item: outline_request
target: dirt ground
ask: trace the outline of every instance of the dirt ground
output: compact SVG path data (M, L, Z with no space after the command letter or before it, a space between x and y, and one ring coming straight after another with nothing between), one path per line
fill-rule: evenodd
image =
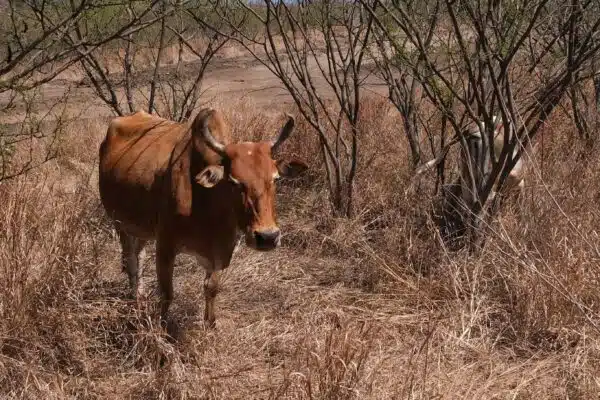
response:
M278 78L266 67L250 56L235 51L235 55L217 54L208 66L202 85L202 94L199 106L204 102L209 102L217 99L221 102L233 101L249 101L253 104L266 110L282 109L293 104L293 100ZM74 67L43 86L39 93L37 113L42 116L48 105L62 104L66 106L69 114L85 118L114 115L111 111L94 93L94 89L81 71ZM364 94L387 96L387 86L371 70L366 63L364 70ZM314 63L311 66L311 71L314 75L316 88L323 97L332 99L334 95ZM24 114L23 105L17 102L10 112L0 115L0 122L11 124L22 121ZM184 71L193 77L198 65L194 61L184 64ZM8 103L10 97L10 93L1 93L0 98L0 107ZM160 70L166 80L173 68L166 66ZM134 92L147 92L147 87L140 85ZM120 101L124 101L124 93L120 91ZM66 98L65 104L61 103L61 98ZM325 62L324 56L319 61Z

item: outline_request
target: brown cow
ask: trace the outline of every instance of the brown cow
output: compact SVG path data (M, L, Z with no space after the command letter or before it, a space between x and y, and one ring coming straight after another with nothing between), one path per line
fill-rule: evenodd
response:
M291 116L273 141L230 143L229 129L220 113L214 110L202 109L190 125L172 122L141 111L131 115L113 118L99 152L99 186L102 203L115 225L122 247L122 266L129 276L130 285L134 296L141 294L139 255L148 240L156 239L156 269L161 296L161 314L164 318L173 299L173 266L176 255L183 252L197 256L206 269L204 285L205 297L205 322L212 327L215 321L214 302L218 287L218 272L229 266L234 248L238 229L245 233L246 243L254 249L266 251L274 249L280 244L280 234L275 215L275 179L308 168L301 162L275 162L271 156L293 131L295 121Z

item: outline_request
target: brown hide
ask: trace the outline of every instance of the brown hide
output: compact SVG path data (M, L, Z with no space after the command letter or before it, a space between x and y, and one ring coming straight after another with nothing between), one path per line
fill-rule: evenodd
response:
M192 188L191 173L203 169L208 163L216 164L221 158L202 143L194 142L198 151L194 152L191 145L191 131L188 125L172 122L143 112L139 112L132 115L116 118L110 124L106 138L100 147L100 171L99 183L102 202L110 216L115 219L126 232L134 236L146 239L154 238L158 229L159 215L166 222L174 222L173 218L186 225L184 216L201 221L214 214L214 210L199 206L192 217ZM209 123L214 136L225 143L229 142L229 131L218 114ZM219 188L215 191L206 190L204 194L207 198L202 202L204 206L214 203L213 197L217 197L222 204L232 196L232 191ZM208 230L202 229L199 235ZM187 232L180 236L188 236Z

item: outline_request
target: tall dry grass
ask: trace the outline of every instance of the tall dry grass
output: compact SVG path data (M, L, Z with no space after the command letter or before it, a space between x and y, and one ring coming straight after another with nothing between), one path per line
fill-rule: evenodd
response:
M0 187L0 372L0 398L173 399L223 398L230 399L288 398L293 399L596 399L599 373L599 301L598 204L600 160L571 139L576 131L563 114L552 117L532 161L524 199L505 209L489 227L490 239L477 259L462 252L449 253L441 244L430 217L432 182L412 180L399 116L382 100L366 100L361 128L362 142L357 189L357 217L351 220L334 219L329 212L316 138L302 120L281 155L305 159L312 166L308 178L281 183L278 196L280 221L284 234L282 249L272 253L256 253L242 246L221 281L216 331L202 328L202 271L186 255L178 258L176 269L176 296L172 312L177 334L171 338L156 324L156 286L151 248L145 277L152 295L146 304L126 301L127 281L120 271L118 243L99 203L94 176L97 148L105 129L105 121L81 121L62 142L61 160ZM262 111L249 102L226 106L215 102L231 122L235 136L254 139L274 134L283 117Z

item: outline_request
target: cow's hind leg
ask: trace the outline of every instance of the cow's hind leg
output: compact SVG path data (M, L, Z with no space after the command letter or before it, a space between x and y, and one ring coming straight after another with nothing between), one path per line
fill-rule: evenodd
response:
M140 265L140 258L144 259L144 254L141 254L147 241L137 238L126 233L122 229L117 229L121 245L122 251L121 260L123 272L127 272L132 298L139 298L143 293L143 284L142 280L143 268L143 261Z
M157 240L156 261L156 266L157 278L161 296L161 318L165 318L173 298L173 271L175 256L176 254L174 246L167 241L159 239Z
M205 308L204 318L205 326L212 328L215 326L215 302L216 296L218 292L219 286L219 279L220 271L211 271L207 270L204 282Z

